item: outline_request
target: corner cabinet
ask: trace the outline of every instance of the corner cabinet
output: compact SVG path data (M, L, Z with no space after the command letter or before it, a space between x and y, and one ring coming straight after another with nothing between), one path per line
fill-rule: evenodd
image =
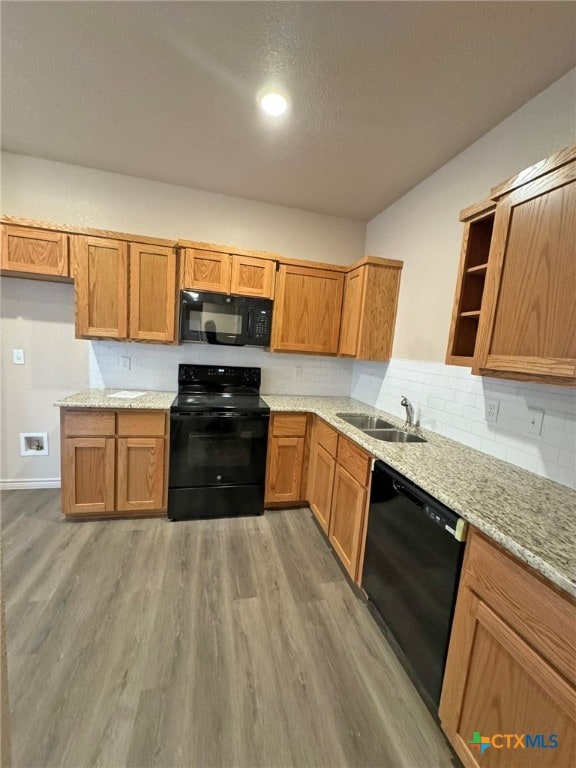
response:
M168 419L165 411L137 411L93 409L63 409L61 411L61 431L62 511L66 518L81 518L93 516L115 516L155 514L165 514L167 501L167 481Z
M346 273L338 354L363 360L386 361L391 357L401 273L403 262L399 261L367 257L360 261L361 265Z
M483 308L480 320L475 371L486 375L502 374L511 377L544 377L546 381L576 385L576 148L573 159L535 179L510 190L505 185L499 192L487 274Z
M173 248L155 244L136 243L95 237L75 236L73 240L72 257L72 275L75 281L76 293L76 338L102 338L169 343L175 342L176 312L176 256Z
M279 352L313 353L323 355L337 355L338 348L344 277L342 270L332 270L281 263L277 275L271 350Z
M576 661L575 603L568 595L562 594L521 563L473 530L467 546L455 612L439 711L442 727L465 768L513 768L517 766L537 765L541 768L564 768L572 764L576 749ZM518 747L515 734L520 738L522 746ZM482 750L482 742L490 744Z
M51 280L67 280L70 275L69 268L68 235L62 232L7 225L1 225L1 246L0 269L3 275Z

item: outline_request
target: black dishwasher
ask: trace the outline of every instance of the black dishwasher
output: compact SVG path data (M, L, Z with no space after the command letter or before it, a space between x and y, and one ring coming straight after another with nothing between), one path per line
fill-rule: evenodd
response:
M438 708L456 595L461 567L467 524L453 512L383 462L376 461L373 473L362 586L369 598L368 604L428 706L436 713Z

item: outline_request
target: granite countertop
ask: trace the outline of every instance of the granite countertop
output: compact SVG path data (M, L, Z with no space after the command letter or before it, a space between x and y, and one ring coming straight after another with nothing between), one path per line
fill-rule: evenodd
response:
M576 491L427 430L416 429L429 442L405 444L387 443L369 437L335 415L340 412L379 415L402 428L402 423L398 418L350 398L264 395L264 399L273 412L314 412L377 458L385 462L457 513L496 542L570 594L576 597Z
M143 409L168 410L178 393L172 392L134 390L103 389L87 389L55 402L53 406L68 408L98 408L121 409Z

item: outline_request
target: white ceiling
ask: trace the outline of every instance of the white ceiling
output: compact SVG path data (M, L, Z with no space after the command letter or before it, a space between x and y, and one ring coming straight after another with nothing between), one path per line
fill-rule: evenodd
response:
M575 65L576 37L576 4L560 2L2 2L2 137L5 150L310 210L363 219L371 218ZM254 94L266 84L281 87L291 95L292 108L286 120L265 119L258 111Z

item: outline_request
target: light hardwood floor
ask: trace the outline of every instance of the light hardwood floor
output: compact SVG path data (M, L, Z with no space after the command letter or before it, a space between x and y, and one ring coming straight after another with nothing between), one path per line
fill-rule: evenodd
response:
M70 523L61 520L58 490L4 492L2 517L6 608L14 767L23 768L147 767L177 768L302 766L404 768L445 768L456 763L440 732L361 601L354 595L307 509L267 512L264 517L170 523L162 519Z

